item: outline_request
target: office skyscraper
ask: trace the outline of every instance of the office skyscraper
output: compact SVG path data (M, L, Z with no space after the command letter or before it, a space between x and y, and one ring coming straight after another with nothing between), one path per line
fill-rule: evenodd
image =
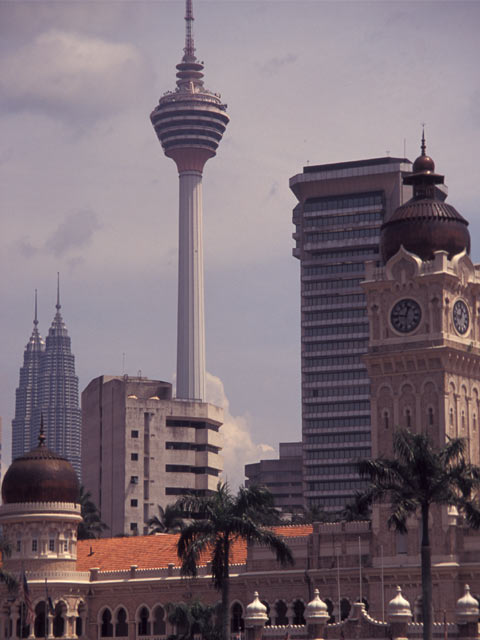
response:
M38 332L37 306L35 302L34 330L24 353L24 363L20 371L20 379L16 394L16 408L15 417L12 423L12 457L15 458L37 446L42 416L48 448L65 457L71 462L80 478L81 468L81 414L79 406L78 378L75 374L74 356L71 352L71 341L61 314L59 286L57 284L57 297L56 312L45 343Z
M202 173L206 161L214 156L229 119L219 95L207 90L203 85L203 64L196 59L192 29L193 17L192 0L186 0L186 38L183 58L177 66L177 88L163 96L151 115L151 120L166 155L175 161L179 174L179 247L176 397L182 399L205 400L205 348L202 203Z
M301 262L301 324L303 482L306 507L319 506L328 510L340 510L363 485L356 472L355 460L371 455L370 384L362 357L367 351L369 330L366 303L360 284L364 278L365 260L379 260L379 235L381 225L397 207L410 197L411 187L402 185L402 175L411 171L411 163L405 159L386 157L367 160L304 167L303 172L290 178L290 186L299 202L293 211L296 246L292 252Z
M20 369L19 384L16 392L15 416L12 422L12 458L14 459L31 450L31 436L34 423L34 412L39 402L39 375L41 358L45 350L45 343L38 330L37 301L37 293L35 290L35 308L32 334L25 348L23 365Z

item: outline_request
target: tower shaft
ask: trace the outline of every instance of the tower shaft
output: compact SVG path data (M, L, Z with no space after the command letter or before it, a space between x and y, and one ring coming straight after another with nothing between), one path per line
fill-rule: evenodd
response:
M205 327L204 302L203 245L202 198L202 173L198 171L184 171L179 173L179 255L178 288L177 345L177 373L176 392L177 398L205 400Z

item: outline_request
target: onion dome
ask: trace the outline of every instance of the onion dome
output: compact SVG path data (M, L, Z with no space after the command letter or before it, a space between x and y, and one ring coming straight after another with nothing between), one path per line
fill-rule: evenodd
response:
M268 619L267 611L267 607L259 600L259 596L258 592L254 592L254 598L252 602L246 607L246 612L245 619L246 623L253 623L253 624L257 623L265 624Z
M471 594L469 585L465 584L465 594L457 601L456 610L457 619L459 623L477 622L479 615L479 603Z
M400 586L396 586L396 595L388 604L388 617L389 621L394 622L407 622L411 620L412 616L410 604L403 596Z
M421 155L413 162L412 173L405 176L403 182L407 185L413 185L413 197L406 203L400 206L381 227L381 238L380 243L382 257L385 263L402 247L418 256L423 260L432 260L435 252L440 250L447 251L449 259L464 250L470 253L470 235L468 229L468 221L452 206L439 199L435 185L444 183L444 176L435 173L435 163L426 153L425 138L422 134Z
M74 468L68 461L46 447L42 423L39 438L39 444L36 448L14 460L5 475L2 485L2 499L4 504L42 502L65 502L74 503L78 502L79 492L79 484Z
M309 602L306 608L305 616L307 623L326 622L329 618L328 609L326 603L320 599L319 590L315 588L314 592L314 596L313 600Z

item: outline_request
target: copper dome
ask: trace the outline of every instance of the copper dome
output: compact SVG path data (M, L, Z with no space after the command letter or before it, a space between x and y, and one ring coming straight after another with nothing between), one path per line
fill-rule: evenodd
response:
M381 227L381 237L380 242L382 258L386 263L402 246L407 250L417 255L423 260L432 260L436 251L443 250L448 252L449 259L464 250L470 253L470 235L468 229L468 221L452 206L439 199L435 185L444 183L444 177L434 172L435 164L425 151L425 140L422 135L422 154L414 161L412 173L404 176L404 184L413 184L413 197L406 203L400 206Z
M77 477L72 465L68 461L46 447L44 443L44 437L41 433L39 446L14 460L5 475L2 485L2 499L4 504L13 503L42 502L68 502L73 503L78 502L79 494L79 485Z

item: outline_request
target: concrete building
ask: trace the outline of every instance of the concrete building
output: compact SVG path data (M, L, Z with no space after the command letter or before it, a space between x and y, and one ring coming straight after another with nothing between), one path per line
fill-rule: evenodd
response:
M187 491L202 495L216 488L222 468L220 427L223 419L223 410L207 403L172 399L172 385L166 382L123 376L100 376L90 382L82 394L82 413L84 446L82 463L84 483L101 513L102 520L110 527L104 535L147 533L147 523L150 517L158 514L158 505L165 507Z
M275 506L284 512L292 514L301 512L303 508L302 469L302 442L279 443L279 459L263 459L258 462L245 465L246 487L256 484L267 487L273 495Z
M71 341L61 313L59 282L57 282L57 295L56 312L47 336L44 342L38 331L37 306L35 298L34 328L24 353L24 363L20 371L19 385L16 391L16 405L15 416L12 422L12 457L14 458L30 450L38 440L42 416L48 445L52 450L65 457L72 463L80 479L81 475L81 413L79 405L78 377L75 372L75 359L71 349Z
M380 227L396 208L410 197L412 187L402 184L402 176L411 171L411 161L399 158L386 157L367 160L310 166L290 179L290 187L299 201L293 212L295 247L292 254L301 261L301 312L302 432L304 467L304 494L306 507L317 506L333 511L340 510L362 485L355 471L355 460L371 455L370 381L362 357L367 351L369 329L365 296L360 285L364 277L366 260L380 261L379 246Z
M183 399L205 400L205 342L202 189L202 174L206 161L215 156L229 119L219 95L208 90L203 85L203 63L196 59L192 28L193 22L192 0L186 0L186 33L184 53L181 61L177 66L177 85L175 89L164 94L151 115L151 120L166 155L175 161L179 175L179 247L176 396Z

